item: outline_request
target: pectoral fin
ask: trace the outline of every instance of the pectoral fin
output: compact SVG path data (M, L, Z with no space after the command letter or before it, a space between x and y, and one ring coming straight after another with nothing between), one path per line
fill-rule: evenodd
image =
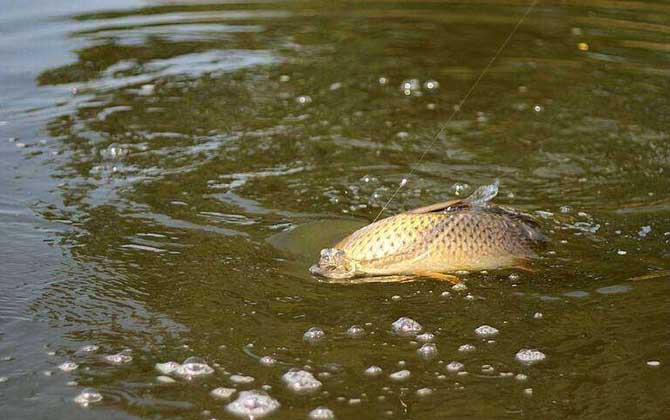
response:
M442 281L446 281L452 284L457 284L462 282L457 276L436 272L424 271L420 271L415 273L418 276L431 278Z

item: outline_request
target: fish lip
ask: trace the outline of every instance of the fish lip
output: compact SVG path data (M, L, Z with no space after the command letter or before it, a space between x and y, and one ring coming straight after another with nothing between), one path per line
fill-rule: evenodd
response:
M344 273L333 270L329 270L322 267L317 264L313 264L309 269L311 274L326 278L333 279L345 279L355 277L350 273L344 272Z

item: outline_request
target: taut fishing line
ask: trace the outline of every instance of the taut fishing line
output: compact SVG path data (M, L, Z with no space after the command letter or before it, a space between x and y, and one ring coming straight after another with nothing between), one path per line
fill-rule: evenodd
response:
M382 208L373 221L377 221L402 188L407 184L409 178L415 173L416 169L420 166L428 152L430 151L438 139L445 131L448 125L456 114L459 112L464 104L471 95L492 65L505 48L520 26L538 2L538 0L533 0L527 8L512 30L483 69L475 81L467 92L455 107L445 123L441 127L428 146L423 152L418 161L402 181Z

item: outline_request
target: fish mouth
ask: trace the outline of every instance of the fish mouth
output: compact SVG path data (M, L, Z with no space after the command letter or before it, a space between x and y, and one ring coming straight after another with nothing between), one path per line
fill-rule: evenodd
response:
M352 273L339 269L335 267L324 267L314 264L309 269L310 273L318 276L333 279L346 279L354 277Z

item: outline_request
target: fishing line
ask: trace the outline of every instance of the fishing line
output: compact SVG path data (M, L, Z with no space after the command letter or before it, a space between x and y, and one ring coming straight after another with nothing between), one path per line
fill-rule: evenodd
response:
M409 178L415 173L416 169L420 166L428 152L432 149L438 139L445 131L448 125L456 114L459 112L464 104L471 95L492 65L505 48L518 29L537 3L539 0L534 0L526 9L524 13L506 38L486 65L468 91L454 108L447 120L442 126L424 151L415 165L410 171L402 180L389 199L382 208L373 221L377 221L402 188L407 184Z

